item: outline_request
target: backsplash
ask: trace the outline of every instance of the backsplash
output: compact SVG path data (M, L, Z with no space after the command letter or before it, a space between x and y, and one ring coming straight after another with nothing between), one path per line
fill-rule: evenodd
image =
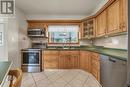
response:
M93 44L97 46L102 46L112 48L118 48L123 49L127 49L128 43L127 45L128 40L127 42L128 38L127 35L119 35L121 36L107 37L100 38L93 40Z
M92 43L92 41L91 40L83 39L85 40L80 40L80 45L84 46L89 45L93 44Z

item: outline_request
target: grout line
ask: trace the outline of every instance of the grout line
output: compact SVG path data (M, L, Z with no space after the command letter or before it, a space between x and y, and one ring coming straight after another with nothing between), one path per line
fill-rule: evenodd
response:
M82 86L83 87L84 87L85 83L88 81L89 77L89 75L86 80L84 82Z
M35 77L33 76L33 73L30 73L33 80L34 80L35 86L38 87L37 82L46 79L51 83L49 84L47 86L52 85L53 87L57 87L54 84L55 82L56 81L61 78L62 80L65 81L64 87L66 87L68 84L70 87L73 87L71 84L72 81L79 75L83 73L80 73L81 72L75 71L75 74L72 76L72 78L70 79L70 81L67 81L63 77L65 77L66 74L69 74L69 72L71 72L71 70L68 71L66 72L66 71L60 71L60 70L59 71L54 71L54 72L53 71L50 71L50 72L53 72L50 75L46 75L43 70L41 74L43 74L46 78L43 78L43 79L37 81L35 81ZM77 79L82 82L81 87L84 87L86 82L87 83L89 78L92 78L93 80L95 80L89 73L88 75L86 74L86 77L85 80ZM54 76L57 75L57 76L60 76L58 78L57 77L55 81L52 81L49 79L50 76L54 75ZM72 71L74 71L73 69ZM87 73L87 72L84 72ZM97 84L99 84L97 83ZM57 72L58 72L58 73ZM57 73L57 74L56 73ZM70 73L71 74L71 73ZM72 73L73 74L73 73ZM97 80L96 80L97 81ZM99 85L100 86L100 85ZM102 86L101 87L102 87Z
M38 87L34 78L31 72L31 75L35 83L36 87Z

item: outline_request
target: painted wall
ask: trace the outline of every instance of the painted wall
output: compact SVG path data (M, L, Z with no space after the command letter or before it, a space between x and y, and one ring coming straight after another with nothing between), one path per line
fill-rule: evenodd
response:
M94 45L107 47L112 48L116 48L127 49L128 45L127 43L128 41L127 35L119 35L121 36L109 37L105 37L97 39L96 38L93 42Z
M98 6L93 10L92 14L94 14L102 8L109 0L102 0Z
M0 16L0 24L4 25L3 28L4 28L3 33L3 45L0 46L0 61L7 61L8 59L8 45L7 40L8 36L7 38L7 32L6 34L7 30L7 22L8 24L7 19L3 18ZM0 27L0 31L2 31L2 27Z
M8 44L9 42L8 47L8 55L9 61L13 61L13 67L20 67L21 65L21 49L26 48L28 48L30 45L30 41L28 37L27 36L27 25L26 18L22 11L20 9L16 8L16 14L14 18L10 18L8 21Z
M8 61L12 61L13 63L13 67L20 67L21 65L21 49L26 48L28 48L30 45L30 40L27 36L27 25L26 18L22 11L20 9L16 8L16 14L15 16L10 18L5 18L3 21L1 17L1 19L5 25L4 36L4 44L1 48L0 46L0 61L4 61L4 60Z

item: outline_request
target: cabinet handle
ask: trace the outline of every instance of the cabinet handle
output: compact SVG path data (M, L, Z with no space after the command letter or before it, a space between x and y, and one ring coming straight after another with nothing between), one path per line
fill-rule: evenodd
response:
M119 27L119 29L122 29L122 24L120 24Z
M109 58L109 62L110 61L114 63L116 62L116 60L112 58Z
M124 24L123 22L122 27L125 28L125 23Z

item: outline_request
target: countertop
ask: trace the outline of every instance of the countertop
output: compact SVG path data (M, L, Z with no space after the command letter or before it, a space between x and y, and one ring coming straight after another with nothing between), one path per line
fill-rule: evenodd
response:
M128 57L128 55L127 50L123 49L107 48L103 47L98 47L95 46L91 47L78 47L72 48L66 49L68 48L64 49L66 48L62 49L64 48L48 48L43 50L57 50L62 51L69 50L76 51L74 50L85 51L89 51L98 53L112 57L122 60L127 61Z
M2 85L3 85L5 80L10 68L12 63L10 62L0 62L0 87L2 87Z

